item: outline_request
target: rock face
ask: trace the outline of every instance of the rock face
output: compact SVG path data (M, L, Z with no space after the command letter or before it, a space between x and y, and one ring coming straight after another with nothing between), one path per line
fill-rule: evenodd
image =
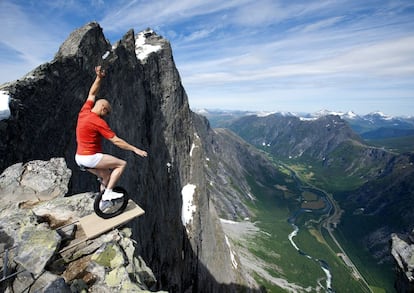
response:
M252 211L244 203L256 200L252 194L251 188L246 178L251 177L264 188L268 183L270 178L275 178L279 177L277 170L262 153L257 149L243 140L228 129L221 128L211 129L207 120L202 116L194 114L193 120L202 143L205 155L204 162L206 178L209 182L208 193L215 205L221 218L237 221L244 220L252 216Z
M392 238L392 254L394 258L396 265L396 281L395 286L398 292L414 292L414 229L410 235L403 237L393 234L391 238Z
M64 194L39 200L35 193L29 193L23 198L17 196L1 206L0 211L0 241L2 277L7 277L17 273L15 277L7 278L0 283L0 292L81 292L83 288L91 292L141 292L155 287L156 279L153 273L147 266L140 255L135 255L136 246L131 237L131 229L114 230L95 239L82 242L82 234L76 230L76 221L81 217L93 212L93 193L79 194L63 198ZM71 174L62 158L48 161L33 161L24 165L20 164L12 165L1 176L2 182L16 182L15 195L19 192L19 186L24 186L25 178L21 176L21 172L11 172L11 170L23 170L26 177L36 178L36 184L47 190L66 189L69 181L69 177L59 182L48 180L52 177L59 177L62 173ZM30 206L22 205L32 197ZM42 178L39 173L50 175ZM68 244L79 243L71 248ZM8 187L9 192L13 187Z
M4 204L11 202L18 202L22 205L29 205L34 204L43 200L50 199L61 196L64 196L68 191L68 185L71 174L70 170L66 168L66 164L63 158L52 158L49 162L39 161L33 161L25 164L19 163L13 165L6 169L0 178L0 196Z
M143 159L104 143L104 151L127 160L128 166L119 184L126 188L131 196L146 212L145 216L130 223L134 238L138 245L136 251L153 271L157 281L155 288L176 292L194 291L199 292L229 292L239 290L256 290L256 284L247 284L242 268L233 264L232 259L234 255L227 244L213 203L207 195L208 183L204 175L203 163L205 158L189 106L187 97L173 60L171 47L167 41L150 30L135 35L133 30L128 31L123 38L114 45L108 44L98 23L89 23L71 34L61 47L53 60L38 67L20 80L0 86L0 90L7 92L11 98L10 107L11 117L0 121L0 150L2 154L0 171L16 163L34 160L48 160L54 157L63 157L72 173L68 195L97 189L95 176L80 172L74 161L76 147L75 130L77 115L86 97L94 78L94 66L102 63L108 72L98 95L111 101L113 110L108 120L110 126L120 137L137 146L148 151L150 157ZM188 202L182 203L187 186L194 186L189 203L193 208L189 218L184 221L182 217L188 207Z

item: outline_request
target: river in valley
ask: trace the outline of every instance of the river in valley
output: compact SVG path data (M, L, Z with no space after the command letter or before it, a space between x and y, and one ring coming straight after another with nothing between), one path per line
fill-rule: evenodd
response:
M335 292L332 288L332 274L329 267L328 263L324 260L313 257L306 252L300 249L300 248L294 241L295 236L297 235L300 229L297 224L297 220L300 215L304 213L311 213L321 217L325 215L329 216L333 206L329 200L324 193L318 190L312 188L306 187L301 186L300 182L295 175L292 175L298 185L299 189L303 192L309 192L318 195L318 200L323 200L324 204L323 208L317 209L302 208L302 207L295 211L293 213L289 218L288 221L292 226L294 230L289 234L288 238L293 247L297 250L300 255L307 258L311 261L315 261L320 265L321 269L326 275L326 281L325 285L321 284L321 280L317 280L317 282L321 287L325 288L326 292ZM304 200L301 198L301 202Z

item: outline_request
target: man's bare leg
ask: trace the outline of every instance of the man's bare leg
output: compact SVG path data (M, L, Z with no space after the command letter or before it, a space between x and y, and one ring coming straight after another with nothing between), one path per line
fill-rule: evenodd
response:
M111 170L109 169L101 169L89 168L88 171L93 174L99 178L101 178L101 182L100 189L101 192L104 191L107 186L108 185L111 173Z
M107 183L107 189L111 189L116 186L115 185L119 179L123 172L126 166L126 161L122 160L111 155L105 154L103 154L103 156L101 160L94 169L103 170L107 170L112 169L112 172L110 173L109 180Z

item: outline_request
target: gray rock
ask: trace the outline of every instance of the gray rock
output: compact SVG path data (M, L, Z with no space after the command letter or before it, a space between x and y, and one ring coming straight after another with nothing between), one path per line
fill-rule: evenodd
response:
M5 246L11 247L16 246L19 242L19 231L23 230L29 227L33 227L38 224L36 216L29 210L18 209L13 205L5 205L0 208L0 232L1 238L7 241Z
M71 175L71 170L67 168L65 160L62 158L52 158L48 161L42 161L38 160L29 162L24 165L24 171L20 181L20 185L27 189L33 190L37 197L41 200L49 200L56 197L62 197L68 192L68 185Z
M54 293L58 292L60 293L64 293L81 292L80 290L78 291L73 291L72 292L71 287L68 286L63 278L57 278L57 279L50 283L43 289L42 293Z
M73 281L70 287L70 291L73 293L82 292L88 292L88 287L86 283L82 280L81 279L77 279Z
M34 214L39 217L44 218L52 227L56 226L60 226L74 222L80 218L87 215L93 213L93 209L94 193L82 193L67 197L62 197L56 198L52 200L43 202L37 205L32 209Z
M36 276L42 272L49 261L54 255L60 243L61 239L57 232L46 228L40 225L32 227L24 227L19 233L18 245L17 250L17 256L13 259L24 268Z
M34 204L38 202L48 200L55 197L64 196L68 190L68 185L71 175L71 171L67 167L64 158L53 158L48 161L32 161L25 164L19 163L11 166L4 171L0 177L0 196L5 204L12 203L19 204Z
M391 238L392 240L392 247L391 252L394 258L396 265L396 274L397 278L396 285L396 289L400 292L414 292L414 244L411 240L412 237L406 237L402 238L396 234L392 234ZM410 235L411 236L414 234L414 230Z
M1 192L5 192L6 190L13 191L20 185L20 179L24 169L23 168L23 163L17 163L4 170L3 172L0 176L0 190Z
M53 274L47 271L44 272L35 278L31 273L26 271L16 276L14 281L12 285L12 292L42 292L50 286L52 287L58 286L64 290L64 288L68 288L62 282L57 280L62 279L60 276ZM56 292L66 292L64 291L53 291ZM54 292L49 290L48 292Z
M151 269L147 266L145 262L140 255L136 258L133 258L134 271L136 272L135 275L136 280L139 280L139 283L145 284L145 287L150 289L154 287L155 286L157 281L154 274Z
M92 292L142 292L157 283L154 274L141 257L136 258L134 241L130 239L132 235L131 229L115 230L102 235L92 240L85 241L63 253L57 253L61 247L61 234L66 241L75 240L83 234L78 235L74 224L80 218L93 212L93 206L94 194L89 192L66 197L62 196L67 189L61 186L68 184L68 177L69 172L63 158L46 161L35 161L24 164L16 164L7 169L0 177L2 184L10 184L6 189L12 193L25 188L30 189L36 193L45 192L52 192L57 189L63 191L56 196L44 197L42 201L32 202L32 209L24 208L19 208L20 197L0 207L0 237L2 250L9 249L8 258L8 274L18 271L23 271L15 277L2 284L2 289L7 287L14 292L22 292L30 288L30 292L80 292L84 290ZM93 255L97 256L96 261L91 261ZM6 261L0 258L0 263Z

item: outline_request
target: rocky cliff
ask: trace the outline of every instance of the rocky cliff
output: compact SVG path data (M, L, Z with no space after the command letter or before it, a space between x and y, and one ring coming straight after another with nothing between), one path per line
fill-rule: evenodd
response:
M414 229L410 234L401 236L394 234L392 236L392 254L394 258L396 265L396 281L395 286L398 292L414 292Z
M143 292L154 288L156 284L155 276L140 255L135 255L136 245L130 228L115 229L94 239L84 239L82 229L77 223L80 218L93 212L94 192L77 194L70 197L64 197L71 174L63 158L53 158L48 161L31 161L25 164L18 163L7 168L0 176L0 196L4 200L0 210L0 262L2 270L0 285L0 292L86 292L131 292Z
M247 207L246 203L251 203L255 201L255 197L246 178L252 178L264 188L268 183L270 178L278 178L280 175L275 167L262 152L245 141L228 129L222 128L211 129L208 122L203 116L195 114L193 120L200 136L206 159L204 164L206 177L209 182L208 191L219 213L220 217L236 221L244 220L253 216L251 210Z
M405 235L414 229L414 216L413 212L414 200L414 156L411 154L401 154L396 156L387 163L381 174L376 178L367 182L359 188L348 193L342 207L352 206L353 210L357 207L363 207L363 213L360 214L362 220L364 216L374 217L378 219L375 224L371 225L371 230L365 233L360 240L366 248L378 261L392 261L392 257L389 250L389 244L392 234Z
M137 245L135 253L141 256L151 268L157 280L154 289L163 289L172 292L224 292L257 290L254 282L248 282L241 266L235 266L234 253L226 241L213 203L207 195L208 183L204 175L204 165L205 155L188 104L188 100L173 59L171 47L167 41L149 29L136 35L132 29L118 42L112 46L105 38L98 23L90 23L73 32L63 44L52 61L40 66L19 80L2 85L0 89L9 94L11 115L8 119L0 121L0 148L2 155L0 166L1 171L14 163L35 160L48 160L53 157L64 157L72 173L68 195L93 190L96 186L95 178L78 170L73 159L76 147L75 130L77 114L86 97L94 76L93 71L94 65L102 63L107 69L107 75L99 94L111 102L113 110L108 121L117 134L129 142L148 151L150 157L143 159L109 145L104 145L105 151L126 159L129 165L120 182L129 192L132 197L146 212L145 217L129 223ZM183 196L190 193L190 198Z

